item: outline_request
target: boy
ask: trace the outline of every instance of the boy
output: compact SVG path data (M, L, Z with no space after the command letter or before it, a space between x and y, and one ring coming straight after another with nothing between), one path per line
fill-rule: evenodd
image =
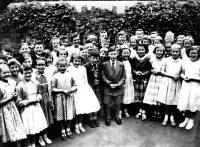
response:
M91 86L98 99L101 106L102 106L102 89L101 84L102 86L101 71L101 64L99 62L99 54L98 50L91 50L89 53L89 62L86 64L85 65L87 73L88 81L89 85ZM97 112L94 112L89 114L89 126L92 128L99 127L100 125L97 118Z
M120 125L122 124L121 118L119 117L120 115L120 107L122 99L123 93L123 87L122 87L125 82L125 69L123 63L117 60L117 52L114 47L111 47L108 51L108 55L110 59L102 64L102 79L104 83L104 100L106 117L105 122L106 126L110 126L110 110L113 100L115 107L115 119L117 124Z

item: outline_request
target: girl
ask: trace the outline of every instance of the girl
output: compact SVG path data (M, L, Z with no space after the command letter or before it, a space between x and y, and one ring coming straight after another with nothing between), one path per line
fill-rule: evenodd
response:
M128 46L127 45L123 45L121 46L122 52L122 61L124 65L125 69L126 76L126 80L124 86L124 95L122 101L124 108L124 113L127 118L129 117L129 114L127 108L128 110L128 105L134 102L134 88L133 84L132 71L129 59L130 58L130 54L131 52Z
M83 134L85 131L85 130L82 125L82 122L83 114L88 114L92 112L96 112L100 110L100 105L98 100L94 92L88 83L86 68L84 66L80 66L83 60L81 56L77 56L73 58L73 66L71 66L68 68L69 72L73 75L75 80L77 84L77 90L75 102L76 110L76 114L75 131L78 134L80 134L80 130Z
M35 147L35 135L47 128L47 123L42 109L39 102L42 100L41 94L38 93L38 83L37 83L31 79L33 70L32 69L30 66L26 65L23 70L23 79L18 85L16 89L18 94L17 104L20 110L20 114L24 125L27 136L27 142L29 147Z
M148 51L147 46L140 44L137 48L137 56L132 59L130 63L131 63L132 70L133 74L135 90L135 102L138 102L139 104L139 112L136 116L137 119L141 117L142 120L146 120L146 114L145 107L143 101L146 88L147 83L149 79L151 68L152 68L150 63L149 61L149 57L144 55L148 53Z
M60 38L54 37L53 37L50 42L52 47L52 52L51 53L53 57L54 60L53 63L55 66L57 62L57 57L58 59L57 54L59 50L60 42Z
M22 79L22 76L20 72L19 72L21 64L15 59L12 59L8 61L8 65L10 69L11 75L11 77L10 78L16 81L16 84L17 86Z
M59 50L58 55L58 57L62 57L67 59L68 55L68 52L65 50ZM68 62L68 61L67 60L67 62Z
M53 117L51 111L52 102L51 99L51 91L49 87L47 79L44 74L44 72L46 64L46 60L43 58L38 58L36 62L37 71L36 74L36 79L39 83L38 88L40 93L42 97L42 101L41 99L40 104L44 113L45 117L47 121L48 127L52 124L53 124ZM41 146L45 146L45 143L50 144L53 142L47 137L47 129L46 129L41 132L40 131L39 138L39 143Z
M185 60L189 59L186 53L189 48L194 45L194 41L192 37L190 36L185 36L187 37L183 38L183 47L181 51L181 56L183 60Z
M64 58L58 58L57 67L58 68L58 72L54 75L53 75L51 83L52 83L52 93L53 91L55 95L54 102L55 106L54 107L55 111L54 116L55 120L60 122L61 130L61 136L64 141L66 141L68 136L70 139L74 138L74 137L71 131L71 122L75 115L75 108L74 95L74 91L76 91L77 87L74 79L71 74L67 71L66 72L67 66L67 60ZM65 123L66 125L66 131L65 128Z
M158 44L160 45L157 45L154 51L154 54L157 54L151 58L150 62L152 66L152 70L151 71L152 73L148 84L147 87L143 102L147 104L157 106L154 108L154 112L152 116L152 120L156 120L154 119L160 120L161 118L160 109L160 105L157 101L158 96L159 88L161 81L162 77L161 73L161 69L163 64L163 58L165 53L165 49L163 45L162 44Z
M182 66L182 72L181 76L183 79L182 85L179 98L178 104L177 108L181 111L185 111L185 121L178 125L182 128L184 127L188 130L192 128L194 125L194 117L197 110L200 110L200 95L199 91L200 85L200 66L199 68L200 62L199 58L200 56L199 51L199 47L197 46L192 46L191 48L187 50L187 54L190 59L190 60L184 62L184 63Z
M21 119L17 108L15 104L15 101L17 97L17 95L15 91L16 82L13 80L9 79L10 75L10 71L8 66L6 65L0 65L0 131L0 135L3 143L11 142L12 143L26 138L26 133ZM10 145L8 144L8 146L12 146Z
M174 118L174 112L176 108L176 106L178 102L179 95L181 83L179 78L180 76L182 61L180 58L180 49L181 49L180 45L176 44L173 44L171 47L171 57L166 58L166 59L163 64L161 71L161 73L163 76L160 86L159 92L158 95L158 101L161 103L165 104L165 117L162 123L163 126L166 126L168 121L170 115L170 121L172 126L176 126L176 124Z

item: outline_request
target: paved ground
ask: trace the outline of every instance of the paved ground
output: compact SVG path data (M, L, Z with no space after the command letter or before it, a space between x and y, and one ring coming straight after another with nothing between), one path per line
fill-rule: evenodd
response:
M57 125L52 126L49 137L53 140L53 144L47 146L50 147L200 147L200 140L199 136L200 128L200 112L198 112L195 121L195 125L193 129L189 131L184 130L177 127L174 128L169 125L165 127L162 126L161 123L153 122L149 120L143 121L135 119L133 115L129 118L123 118L123 124L120 126L117 125L113 119L110 127L105 126L103 118L100 120L101 126L93 129L88 127L88 125L84 124L86 131L84 134L79 135L75 135L75 138L71 140L69 139L66 141L62 141L60 137L60 133L59 128ZM0 143L0 147L5 147L5 146Z
M200 129L198 122L193 129L189 131L183 129L177 128L179 127L174 128L169 125L164 128L159 122L153 122L149 120L145 121L137 120L132 117L127 119L125 117L123 120L123 125L120 126L116 125L115 121L112 121L110 127L105 126L103 119L101 122L101 127L93 129L85 125L86 133L80 135L76 135L74 139L65 141L61 141L60 137L53 137L53 144L48 147L51 147L94 147L139 147L200 147L200 140L197 135L197 128ZM199 122L199 118L195 121Z

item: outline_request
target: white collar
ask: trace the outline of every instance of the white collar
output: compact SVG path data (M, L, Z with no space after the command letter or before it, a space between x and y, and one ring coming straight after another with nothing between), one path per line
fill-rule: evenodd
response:
M139 60L144 60L146 57L146 55L141 58L137 55L139 54L136 54L136 59Z

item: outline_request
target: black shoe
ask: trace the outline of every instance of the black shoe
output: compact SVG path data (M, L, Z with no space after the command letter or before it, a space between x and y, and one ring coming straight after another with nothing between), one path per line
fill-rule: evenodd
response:
M89 121L89 124L88 124L90 128L95 128L96 126L93 121Z
M118 125L122 125L122 120L118 118L115 119L115 120Z
M96 120L94 120L94 124L96 127L100 127L100 123Z
M105 125L108 126L112 125L111 124L110 119L106 119L105 121Z

